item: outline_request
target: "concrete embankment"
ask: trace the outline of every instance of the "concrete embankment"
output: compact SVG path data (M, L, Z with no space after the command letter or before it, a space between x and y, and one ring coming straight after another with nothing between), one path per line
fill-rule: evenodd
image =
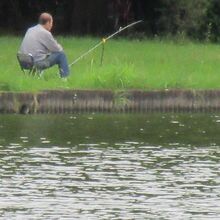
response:
M84 90L74 90L68 91L45 91L37 93L20 93L4 92L0 93L0 113L25 114L58 114L80 112L123 112L127 113L138 112L138 113L145 112L216 112L220 111L220 90L199 91L181 90L148 91L126 91L116 92L105 90L106 91Z

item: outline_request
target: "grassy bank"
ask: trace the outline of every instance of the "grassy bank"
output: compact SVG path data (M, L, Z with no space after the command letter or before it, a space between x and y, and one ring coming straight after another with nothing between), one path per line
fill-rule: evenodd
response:
M218 45L193 43L191 42L179 43L156 41L143 41L113 40L106 44L104 62L102 66L100 65L101 49L100 48L71 68L71 75L67 83L62 82L58 77L56 67L47 70L41 79L26 76L21 72L16 59L16 54L22 38L10 37L0 37L0 46L1 50L0 57L0 90L11 91L33 91L49 89L60 89L64 88L75 89L145 89L147 90L171 88L198 89L215 89L220 88L220 48ZM61 36L58 40L64 47L70 62L99 41L99 39L81 38L62 38Z

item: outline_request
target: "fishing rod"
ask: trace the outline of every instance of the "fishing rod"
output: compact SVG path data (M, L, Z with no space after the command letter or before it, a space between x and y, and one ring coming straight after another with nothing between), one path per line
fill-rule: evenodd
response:
M106 42L114 37L125 30L130 28L142 22L143 22L143 20L139 20L124 27L119 29L118 31L112 34L106 38L103 38L102 41L97 44L86 52L79 57L73 62L70 65L69 63L69 67L73 66L74 65L86 56L102 45L104 45Z

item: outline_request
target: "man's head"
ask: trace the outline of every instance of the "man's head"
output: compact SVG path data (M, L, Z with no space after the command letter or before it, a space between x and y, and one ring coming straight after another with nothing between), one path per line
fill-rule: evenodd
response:
M51 30L53 26L53 18L51 14L47 13L42 13L39 18L39 24L43 26L46 30L51 31Z

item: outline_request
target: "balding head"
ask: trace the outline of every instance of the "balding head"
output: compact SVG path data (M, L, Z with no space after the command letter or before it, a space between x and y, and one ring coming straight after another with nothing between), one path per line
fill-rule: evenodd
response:
M46 30L51 31L51 30L53 26L53 18L51 14L47 13L42 13L39 18L39 24L43 26Z

